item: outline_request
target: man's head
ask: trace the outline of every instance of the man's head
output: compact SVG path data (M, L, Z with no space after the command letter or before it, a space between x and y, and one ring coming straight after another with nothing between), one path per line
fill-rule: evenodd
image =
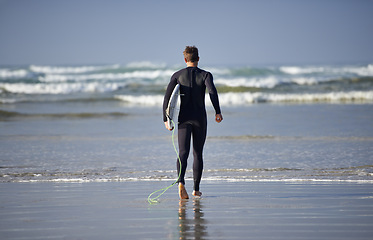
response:
M198 48L194 46L186 46L186 47L183 53L184 55L185 61L188 62L193 62L191 63L197 62L199 61Z

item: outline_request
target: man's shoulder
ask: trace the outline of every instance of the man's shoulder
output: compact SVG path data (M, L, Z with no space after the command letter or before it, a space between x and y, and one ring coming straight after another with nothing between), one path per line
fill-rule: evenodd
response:
M212 76L211 72L205 70L200 68L198 68L196 69L200 72L199 73L205 76Z
M187 68L182 68L184 69L181 69L175 72L172 76L173 77L177 77L184 72L187 71Z

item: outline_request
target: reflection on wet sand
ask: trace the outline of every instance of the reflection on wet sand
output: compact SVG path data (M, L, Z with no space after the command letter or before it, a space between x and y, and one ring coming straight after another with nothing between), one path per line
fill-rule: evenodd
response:
M202 209L203 207L201 203L201 198L194 198L192 201L193 205L192 207L193 213L193 217L187 215L190 214L190 204L188 200L180 200L179 205L179 213L178 211L179 219L179 240L191 239L195 239L202 240L206 238L207 234L206 220L204 218L204 214Z

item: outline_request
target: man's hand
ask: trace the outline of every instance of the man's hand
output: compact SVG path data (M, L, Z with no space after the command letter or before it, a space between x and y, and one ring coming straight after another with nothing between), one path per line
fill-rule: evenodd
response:
M215 116L215 120L218 124L219 123L223 120L223 118L221 114L216 114Z
M168 121L164 122L166 129L168 129L170 131L174 130L172 129L174 128L170 128L168 122L166 122Z

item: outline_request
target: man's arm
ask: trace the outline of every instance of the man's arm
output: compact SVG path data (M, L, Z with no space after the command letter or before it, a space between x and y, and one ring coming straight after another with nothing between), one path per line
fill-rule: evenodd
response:
M177 84L177 79L174 77L175 73L171 78L171 79L167 87L167 89L164 97L163 106L163 120L167 129L171 131L172 130L169 126L167 120L166 111L168 104L169 101L172 94L173 90Z
M216 122L220 123L223 119L221 112L218 96L218 94L215 86L213 82L213 77L211 73L208 73L208 75L205 81L205 84L208 90L211 102L212 102L216 114L215 117Z

